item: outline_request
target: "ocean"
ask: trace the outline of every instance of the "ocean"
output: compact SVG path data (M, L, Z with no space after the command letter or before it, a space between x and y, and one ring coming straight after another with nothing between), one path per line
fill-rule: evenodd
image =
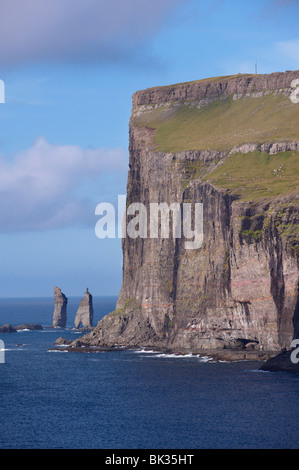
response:
M68 306L68 322L65 329L52 329L53 299L0 299L0 325L9 323L14 326L24 323L39 323L48 328L38 331L21 331L9 334L0 334L0 339L5 343L5 363L0 363L0 397L1 401L0 449L287 449L298 448L299 438L299 374L259 372L260 362L237 362L233 363L217 362L195 356L182 357L140 350L94 353L68 353L61 347L58 352L50 352L55 340L60 336L70 339L78 338L82 334L73 329L75 316L80 298L70 298ZM94 297L95 322L114 309L116 297Z

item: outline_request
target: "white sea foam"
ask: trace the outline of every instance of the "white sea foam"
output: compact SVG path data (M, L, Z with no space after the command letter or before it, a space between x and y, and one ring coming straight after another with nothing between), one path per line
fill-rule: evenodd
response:
M21 351L25 349L18 347L16 348L10 348L0 349L0 352L13 351Z
M197 356L200 360L202 362L208 362L213 361L213 358L206 356L201 356L197 355Z
M156 357L161 358L161 357L164 358L180 358L193 357L190 355L179 355L172 353L169 354L165 353L159 353L161 354L157 354Z
M133 352L139 354L144 354L146 358L148 354L148 357L165 358L173 358L178 359L191 358L195 358L200 360L200 362L208 362L212 360L212 358L207 356L194 355L190 353L185 355L181 354L169 353L162 353L157 351L141 349L142 350L133 350Z
M173 354L160 353L162 354L157 354L156 357L163 358L187 359L191 359L189 358L195 359L193 358L199 359L200 362L208 362L212 360L213 359L209 357L205 357L198 355L188 354L182 355L171 353Z
M157 354L157 351L149 350L142 349L140 350L132 350L134 353L139 354Z
M68 351L62 349L58 350L60 349L53 349L46 351L49 352L54 352L63 353L67 353Z

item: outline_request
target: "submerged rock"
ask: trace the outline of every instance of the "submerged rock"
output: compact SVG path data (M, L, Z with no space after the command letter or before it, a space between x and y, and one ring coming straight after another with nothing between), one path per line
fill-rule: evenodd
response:
M67 316L67 304L68 300L66 296L62 293L60 288L56 287L54 287L54 296L55 306L53 316L53 327L59 327L63 328L66 326Z
M89 292L87 287L84 296L83 300L82 298L76 315L75 322L75 329L79 329L82 323L84 329L85 328L92 328L93 322L93 307L92 296Z

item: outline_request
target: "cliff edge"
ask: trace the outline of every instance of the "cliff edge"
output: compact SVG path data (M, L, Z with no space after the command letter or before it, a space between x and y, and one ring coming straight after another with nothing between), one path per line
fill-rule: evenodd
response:
M175 237L173 228L168 237L152 238L148 236L123 239L123 283L115 311L103 318L91 333L79 339L82 345L104 347L148 347L179 352L205 353L209 351L221 351L227 356L229 351L241 351L242 357L263 357L290 347L292 339L299 337L298 282L299 197L298 192L299 166L299 104L291 99L294 94L294 80L299 79L299 71L265 75L241 75L209 79L140 91L134 94L129 136L130 160L127 187L127 206L139 202L149 209L151 203L202 204L203 212L203 243L199 248L187 249L184 239Z

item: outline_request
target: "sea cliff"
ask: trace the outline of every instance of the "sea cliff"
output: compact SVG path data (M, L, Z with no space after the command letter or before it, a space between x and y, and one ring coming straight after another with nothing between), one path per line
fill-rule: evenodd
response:
M228 357L230 352L239 351L241 357L264 358L291 346L292 339L299 337L298 278L299 198L298 194L299 158L299 105L290 99L294 91L293 81L299 78L299 71L265 75L241 75L208 79L140 91L134 94L129 134L130 157L127 188L127 207L134 202L141 202L147 207L152 203L203 203L203 244L197 249L186 249L184 238L175 238L171 232L169 238L123 238L123 281L116 310L101 320L91 333L80 338L80 345L103 347L148 347L179 352L205 353L209 351Z

